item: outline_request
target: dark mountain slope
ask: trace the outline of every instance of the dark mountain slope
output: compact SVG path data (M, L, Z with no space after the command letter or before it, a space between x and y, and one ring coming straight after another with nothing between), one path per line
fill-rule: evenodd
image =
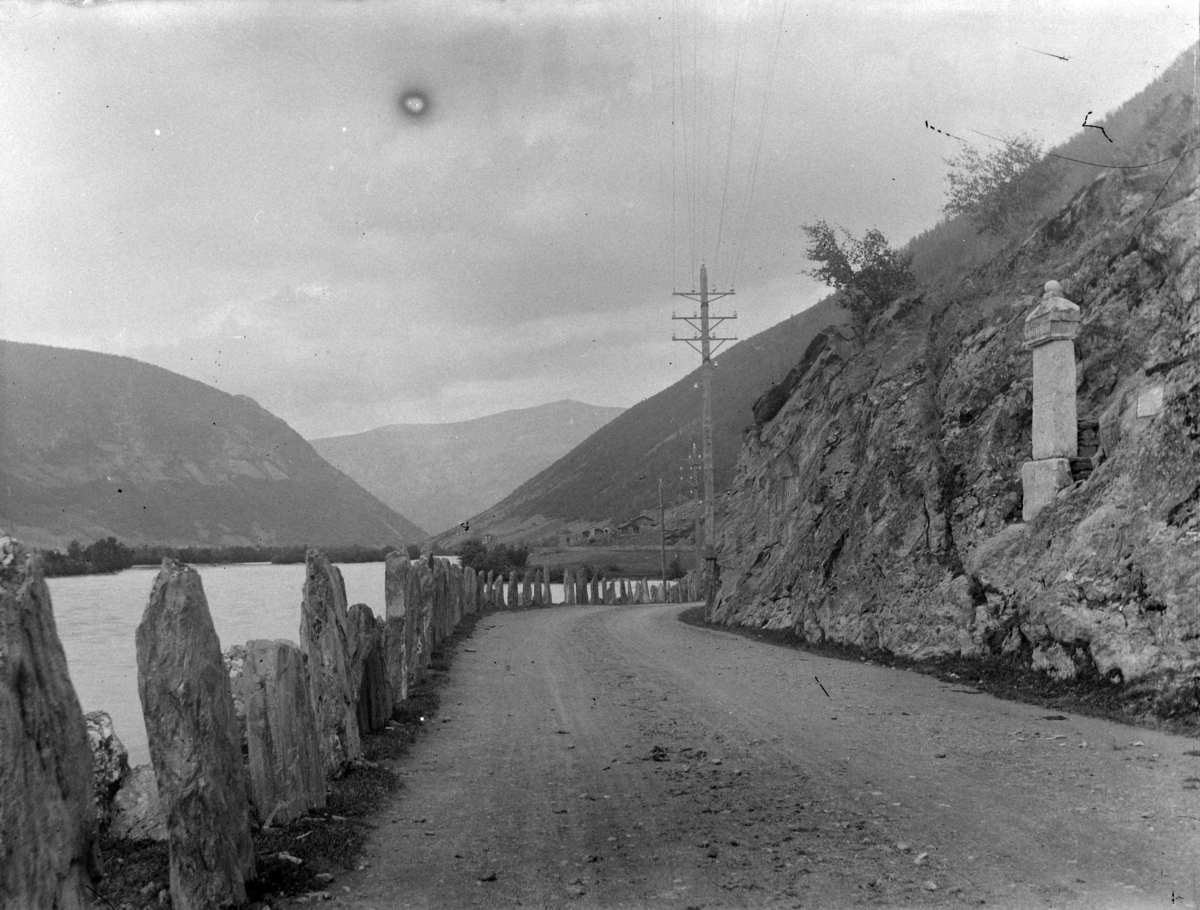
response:
M471 519L471 533L518 528L528 537L549 522L621 520L658 506L658 479L663 478L669 501L684 493L680 480L681 468L700 441L701 410L700 369L670 387L630 408L489 510ZM713 384L714 472L716 489L723 489L731 480L742 433L753 421L752 405L764 390L783 379L814 337L823 328L843 320L843 313L833 300L828 300L736 345L717 356Z
M401 510L434 533L450 528L496 502L562 456L625 410L565 400L534 407L511 410L468 421L443 424L396 424L352 435L311 440L313 446L320 454L388 505Z
M85 351L0 341L0 521L6 531L39 546L61 546L73 538L85 541L112 534L126 542L179 545L284 544L386 544L415 541L425 536L421 529L381 503L323 459L285 423L244 396L234 396L157 367L126 358Z

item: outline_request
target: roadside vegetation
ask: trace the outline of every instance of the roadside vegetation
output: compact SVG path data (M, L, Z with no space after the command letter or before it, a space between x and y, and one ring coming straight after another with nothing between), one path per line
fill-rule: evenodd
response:
M489 546L476 536L461 542L456 551L462 566L484 574L491 571L497 574L507 575L515 569L524 569L528 564L530 551L527 545L509 545L501 543Z
M917 282L911 271L913 254L892 248L883 233L876 229L868 229L861 238L856 238L841 227L845 242L840 242L834 229L823 220L803 227L810 240L806 256L818 266L805 273L842 292L842 306L850 313L854 327L860 330L899 296L915 287Z

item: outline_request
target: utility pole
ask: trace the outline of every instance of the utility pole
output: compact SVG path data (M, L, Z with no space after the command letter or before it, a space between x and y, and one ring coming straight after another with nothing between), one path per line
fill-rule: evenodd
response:
M689 480L694 522L694 569L699 580L703 557L703 551L701 531L700 504L699 495L701 479L700 470L702 463L696 452L696 446L693 442L691 454L688 460Z
M716 580L715 529L711 392L713 367L711 357L714 341L718 349L723 342L737 340L732 337L711 336L711 329L725 321L736 319L736 313L732 316L709 317L709 301L733 295L735 291L709 293L706 268L702 263L700 270L700 291L673 292L673 296L680 296L700 302L700 316L672 316L673 320L685 321L698 332L698 337L678 338L673 335L673 340L686 342L702 356L701 368L703 404L702 437L702 451L704 482L705 526L705 566L704 573L705 601L705 618L711 622L715 599Z

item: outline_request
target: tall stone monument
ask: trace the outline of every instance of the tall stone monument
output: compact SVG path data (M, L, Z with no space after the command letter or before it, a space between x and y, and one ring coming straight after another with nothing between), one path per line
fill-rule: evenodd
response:
M78 910L92 906L90 889L101 871L93 793L93 765L83 713L68 674L67 661L58 634L39 556L12 538L0 536L0 907Z
M1060 491L1072 483L1069 459L1077 455L1076 370L1074 342L1079 330L1080 311L1077 305L1063 297L1060 284L1054 280L1046 282L1042 300L1026 317L1024 331L1024 347L1033 352L1033 403L1032 460L1022 465L1023 519L1030 522Z
M255 860L249 825L249 804L231 686L198 572L190 567L165 558L135 635L139 692L158 789L165 810L169 844L171 906L177 910L207 910L246 902L245 882L255 876Z

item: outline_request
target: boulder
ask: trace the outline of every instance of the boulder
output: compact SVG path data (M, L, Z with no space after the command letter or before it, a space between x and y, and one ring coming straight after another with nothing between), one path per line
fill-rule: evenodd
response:
M464 582L464 615L468 616L473 615L477 612L478 606L478 583L477 574L474 569L465 566L462 571Z
M356 710L360 733L382 730L390 718L392 701L388 686L385 662L384 627L366 604L354 604L348 612L348 633L351 691L356 693Z
M139 694L147 727L149 749L165 814L170 852L170 888L173 910L225 907L246 902L245 882L256 874L244 771L230 683L198 572L167 558L153 585L148 604L136 632Z
M417 606L416 653L416 663L418 679L423 679L430 664L435 638L435 578L433 569L427 562L417 563L417 571L413 579L414 589L413 602Z
M159 842L166 841L168 837L166 821L158 790L155 772L152 764L142 764L129 769L122 778L112 804L112 818L108 832L112 839L133 841L148 840Z
M405 553L394 552L387 555L385 563L385 672L393 710L408 698L408 678L412 649L408 617L408 578L410 570L410 561Z
M309 675L305 656L298 646L289 640L251 640L245 648L244 685L247 723L250 796L260 823L282 825L326 805L324 766L315 714L311 700Z
M94 711L84 716L88 741L92 757L93 779L93 798L100 834L106 833L112 820L113 801L120 787L122 779L129 770L127 750L116 735L110 715L103 711Z
M242 680L246 649L244 645L234 644L222 652L223 662L229 675L236 719L238 723L240 734L240 742L242 753L246 754L247 747L246 730L246 713Z
M96 814L93 802L93 764L81 708L69 678L66 658L56 631L50 598L40 560L16 540L0 537L0 732L0 892L5 907L69 910L91 906L90 886L99 869Z
M448 605L448 590L446 561L431 558L430 575L429 624L429 648L426 654L427 660L431 658L432 652L446 637Z
M310 549L306 556L306 578L303 590L301 631L301 647L308 659L310 689L327 775L336 777L343 773L348 763L361 756L355 695L350 686L348 648L346 629L347 615L344 583L339 570L318 550Z

